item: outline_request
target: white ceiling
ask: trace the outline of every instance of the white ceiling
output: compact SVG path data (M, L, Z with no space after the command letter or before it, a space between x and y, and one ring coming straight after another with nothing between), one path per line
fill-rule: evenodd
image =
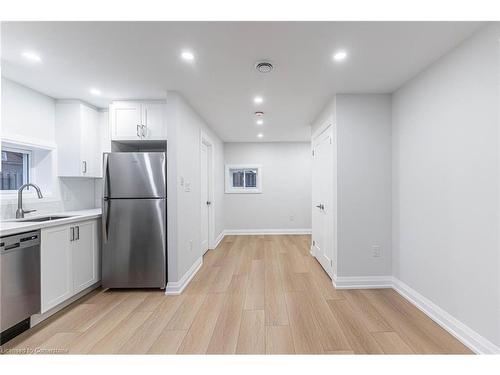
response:
M2 75L55 98L78 98L100 107L106 107L112 99L163 98L166 90L178 90L225 141L256 141L256 133L263 132L263 141L304 141L309 139L311 123L330 98L337 93L391 93L405 82L478 29L483 24L476 22L100 22L2 22ZM276 69L270 74L256 73L253 63L262 59L272 60ZM332 62L332 53L339 48L347 49L350 57L340 64ZM27 49L41 54L42 62L38 64L27 62L21 55ZM195 62L187 63L178 57L184 48L195 52ZM265 112L265 125L257 127L253 114L257 109ZM259 106L254 105L253 98L256 94L264 96L264 103ZM98 87L102 92L101 98L89 94L90 87Z

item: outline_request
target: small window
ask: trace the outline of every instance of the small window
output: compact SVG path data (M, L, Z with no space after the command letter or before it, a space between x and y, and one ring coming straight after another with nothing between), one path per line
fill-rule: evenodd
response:
M2 148L1 157L0 187L2 191L15 191L24 184L28 183L30 180L30 163L31 155L30 151L17 149Z
M256 165L226 165L226 193L261 193L261 182L262 176L261 171L261 167Z

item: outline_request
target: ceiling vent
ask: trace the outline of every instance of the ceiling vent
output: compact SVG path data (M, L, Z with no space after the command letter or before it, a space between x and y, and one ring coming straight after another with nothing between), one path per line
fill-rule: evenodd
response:
M258 62L255 67L258 72L263 73L270 73L274 68L272 64L268 62Z

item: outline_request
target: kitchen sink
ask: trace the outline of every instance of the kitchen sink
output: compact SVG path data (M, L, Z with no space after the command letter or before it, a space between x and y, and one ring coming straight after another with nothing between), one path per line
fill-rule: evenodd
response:
M19 220L15 220L17 221L24 222L41 222L50 221L68 218L73 217L71 216L62 216L56 215L58 216L50 216L31 218Z

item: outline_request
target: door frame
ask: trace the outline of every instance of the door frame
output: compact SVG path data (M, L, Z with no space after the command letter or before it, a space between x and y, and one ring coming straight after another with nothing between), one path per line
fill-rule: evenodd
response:
M331 221L333 237L333 241L330 241L333 248L332 257L333 255L332 274L333 274L332 281L336 279L337 275L338 259L338 195L337 191L338 183L338 178L337 174L338 162L337 155L338 149L337 138L337 128L333 118L329 118L311 135L311 155L313 159L314 146L317 140L328 132L329 132L332 140L332 156L331 154L333 170L332 169L333 177L333 188L331 200L332 204L332 214ZM316 258L312 241L312 235L311 238L310 254ZM314 211L314 202L311 201L311 207ZM312 183L311 188L312 190L314 188Z
M202 147L203 145L207 147L207 156L208 162L207 179L208 183L209 197L211 204L209 207L208 224L208 250L215 249L215 213L216 201L215 203L214 184L215 179L214 172L214 144L211 138L202 130L200 132L200 145L199 149L200 169L200 210L203 200L203 192L201 184L202 178ZM202 231L201 224L201 211L200 213L200 242L199 246L201 247L201 235Z

